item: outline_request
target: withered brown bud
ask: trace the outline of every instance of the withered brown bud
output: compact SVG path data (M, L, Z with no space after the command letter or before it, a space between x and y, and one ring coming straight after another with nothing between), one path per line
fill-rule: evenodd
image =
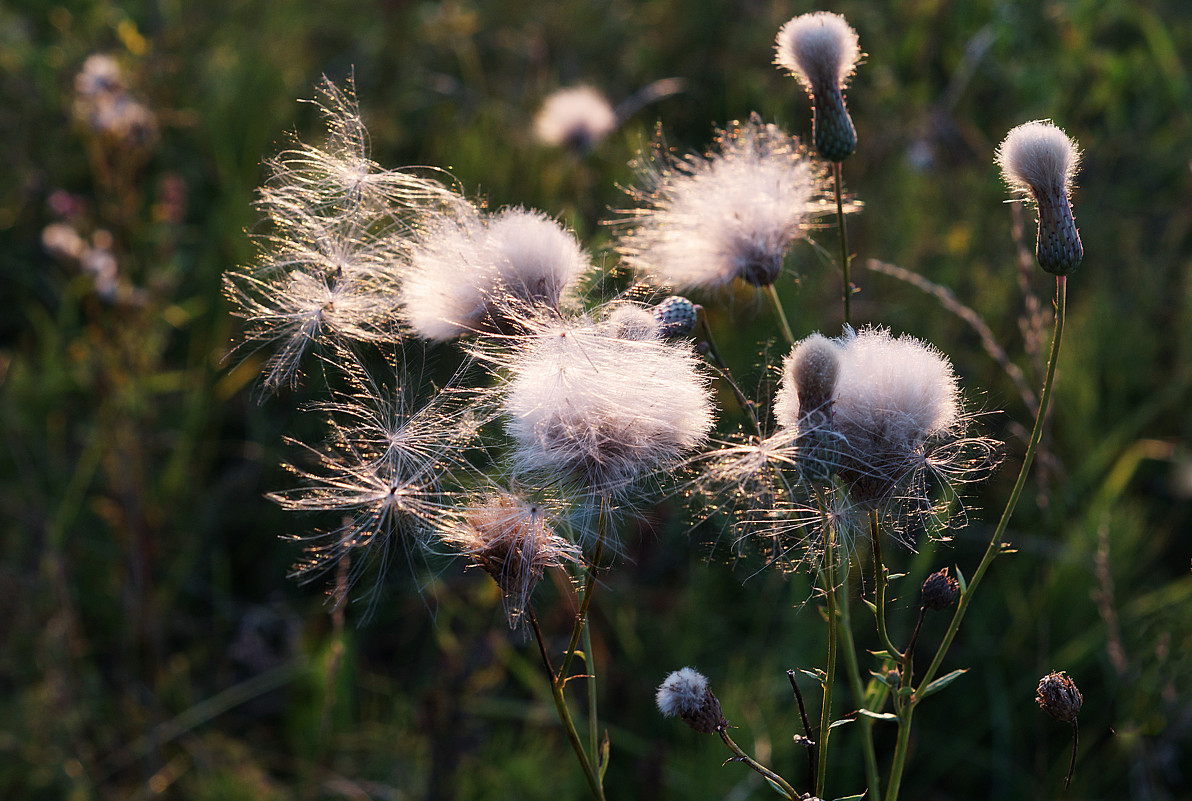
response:
M1038 684L1036 703L1053 718L1061 722L1070 722L1074 720L1081 709L1083 698L1081 693L1071 678L1061 671L1051 673L1043 677Z
M939 611L947 608L955 601L959 594L959 582L956 578L949 575L949 569L946 567L926 577L921 589L921 603L924 608L935 611Z
M658 689L656 699L660 711L666 716L678 716L699 733L712 733L728 726L728 721L724 718L719 701L708 685L706 677L689 667L671 673Z

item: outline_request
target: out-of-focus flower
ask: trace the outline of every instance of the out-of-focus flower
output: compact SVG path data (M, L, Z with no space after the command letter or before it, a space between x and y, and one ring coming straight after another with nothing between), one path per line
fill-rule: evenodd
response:
M588 151L615 130L618 124L618 117L610 103L600 92L589 86L579 86L560 89L548 96L534 120L535 134L542 143L554 146L565 146L579 153Z
M713 288L740 279L757 287L772 284L780 274L786 252L796 238L805 234L815 215L824 208L820 172L800 144L772 124L763 124L756 116L747 124L735 124L717 135L717 151L705 157L693 155L681 159L672 155L660 141L635 163L640 186L628 191L643 207L626 213L619 249L626 262L654 283L681 288Z
M1050 121L1032 121L1018 126L1011 130L997 150L996 160L1008 185L1015 191L1034 199L1038 212L1037 261L1043 269L1057 275L1068 275L1079 265L1083 256L1083 247L1074 220L1070 199L1072 183L1079 165L1080 154L1075 142Z
M816 151L823 159L840 163L856 149L857 135L846 106L843 90L861 56L857 34L842 16L828 12L813 12L793 18L781 27L776 38L776 64L790 72L804 86L812 100L814 109L813 128Z
M130 93L122 68L114 58L105 54L94 54L86 59L75 79L75 116L91 130L103 138L108 145L130 151L148 151L158 140L157 116Z

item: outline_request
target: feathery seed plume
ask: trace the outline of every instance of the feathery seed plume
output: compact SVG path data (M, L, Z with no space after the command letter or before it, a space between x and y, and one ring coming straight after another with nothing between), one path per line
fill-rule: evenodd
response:
M686 288L715 288L739 279L755 286L771 285L779 276L786 251L797 237L804 235L814 216L824 209L820 171L798 141L771 124L764 124L756 116L745 124L735 123L717 135L717 151L705 156L676 157L659 141L634 163L641 187L627 190L644 207L625 213L619 249L627 264L657 284Z
M501 403L507 431L516 445L513 457L516 471L541 475L551 480L576 479L597 497L623 497L644 475L677 463L682 454L703 442L714 420L707 378L688 342L672 343L659 339L648 311L638 318L650 329L585 319L539 321L530 332L513 338L514 351L506 357L509 374Z
M795 17L784 24L777 34L775 64L790 72L804 86L814 104L813 135L817 153L828 161L841 162L856 149L857 135L846 106L843 90L861 56L857 34L842 16L828 12L814 12Z
M1080 154L1075 142L1049 120L1027 122L1012 129L998 148L996 158L1005 180L1012 190L1034 199L1038 213L1037 261L1044 270L1057 275L1067 275L1076 269L1083 257L1083 248L1073 215L1070 198L1073 180L1079 165Z

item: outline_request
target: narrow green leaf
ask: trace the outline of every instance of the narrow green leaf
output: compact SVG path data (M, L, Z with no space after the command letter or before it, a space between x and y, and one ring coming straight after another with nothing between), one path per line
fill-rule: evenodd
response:
M961 595L964 595L967 590L967 580L957 564L955 567L956 574L959 584Z
M862 598L862 600L865 605L873 614L877 615L877 608L876 604L865 598Z
M814 679L822 684L826 679L826 673L820 669L812 670L800 669L800 672Z
M834 801L859 801L865 797L867 793L861 793L859 794L853 795L836 799Z
M599 778L602 784L609 762L610 742L607 730L605 730L602 742L600 747L600 751L598 763L598 772Z
M870 710L862 708L857 711L859 715L875 720L888 721L895 721L898 719L896 714L890 713L882 713L874 712Z
M892 658L890 653L886 650L881 650L877 651L870 651L871 655L878 659L887 660Z
M836 721L830 724L829 729L834 729L841 726L855 722L856 718L845 718Z
M918 695L921 700L945 688L962 675L968 671L968 669L958 669L942 677L933 681L920 691Z
M903 577L907 575L906 573L895 573L897 574L892 574L888 576L888 580L892 581Z
M790 798L789 794L775 782L768 777L764 777L768 785L777 792L777 793L785 798Z

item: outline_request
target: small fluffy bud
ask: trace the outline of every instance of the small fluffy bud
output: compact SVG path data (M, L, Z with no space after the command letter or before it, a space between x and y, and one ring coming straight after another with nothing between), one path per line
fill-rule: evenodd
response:
M1080 156L1076 143L1050 121L1032 121L1012 129L997 150L996 159L1005 180L1014 191L1031 196L1036 203L1038 215L1037 261L1043 269L1057 275L1068 275L1079 265L1083 256L1082 244L1074 220L1070 199L1072 181L1077 170Z
M949 575L947 566L939 571L929 575L922 585L921 592L921 604L923 608L935 611L940 611L950 606L956 599L959 594L959 582L956 578Z
M607 99L592 87L580 86L557 90L547 98L534 120L535 135L545 144L565 146L580 154L588 151L615 130L618 124L617 115Z
M808 91L814 106L813 129L816 151L828 161L841 162L856 149L857 135L844 101L843 88L861 56L857 34L842 16L827 12L814 12L790 19L780 30L776 38L776 64L790 72Z
M690 335L694 329L697 318L697 306L686 298L679 296L672 296L665 299L653 308L652 313L658 324L660 335L666 338L675 337L684 337Z
M1038 684L1036 703L1053 718L1061 722L1071 722L1077 717L1083 702L1082 694L1073 681L1063 671L1051 673L1043 677Z
M670 674L657 690L656 701L660 711L666 717L678 716L699 733L712 733L728 725L724 717L718 700L709 687L706 677L688 666Z
M790 354L784 361L783 378L775 403L775 416L781 427L798 431L797 463L806 476L825 478L833 472L833 454L837 447L833 426L833 403L840 372L842 353L840 345L819 334L813 334L795 345Z
M650 311L638 306L625 304L618 307L611 312L607 319L607 324L615 336L620 339L634 341L647 341L657 339L660 333L659 324L654 314Z

